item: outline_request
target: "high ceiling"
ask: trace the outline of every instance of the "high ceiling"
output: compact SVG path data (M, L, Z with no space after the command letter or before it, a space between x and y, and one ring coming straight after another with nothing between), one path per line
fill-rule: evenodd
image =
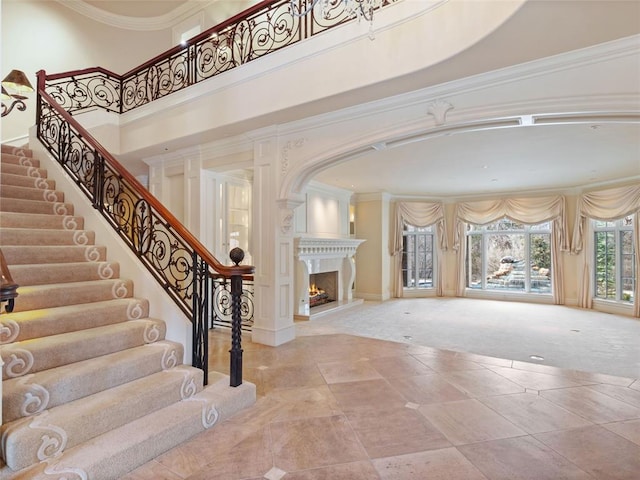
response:
M608 65L595 63L575 74L538 76L536 88L540 88L541 97L552 98L555 92L562 96L571 95L572 88L579 95L615 93L635 97L630 122L589 121L552 125L466 131L446 136L437 136L391 149L370 152L318 173L313 179L359 193L385 192L396 195L414 196L453 197L559 189L625 180L640 180L640 36L635 56L630 57L610 72ZM410 77L400 78L391 84L377 85L364 89L278 113L270 118L255 119L251 124L229 126L227 131L235 135L256 128L298 120L307 116L354 106L355 102L367 102L425 87L447 84L475 72L482 73L525 61L524 49L537 49L532 60L640 33L640 2L560 2L533 0L502 27L470 49L445 62ZM86 2L114 13L133 16L160 15L194 0L140 1L119 1L85 0ZM523 83L521 88L532 89L531 84ZM500 103L499 92L492 101Z
M169 13L179 7L188 2L192 2L195 0L123 0L119 1L109 0L84 0L84 2L113 14L135 17L154 17ZM209 3L209 0L200 0L200 3Z

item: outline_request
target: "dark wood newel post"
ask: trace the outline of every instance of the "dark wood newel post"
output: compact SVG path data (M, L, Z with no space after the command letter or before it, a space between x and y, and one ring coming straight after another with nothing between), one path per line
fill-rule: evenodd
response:
M232 318L232 332L230 356L230 386L236 387L242 384L242 359L243 351L241 347L241 313L240 308L241 304L242 284L242 275L239 273L231 275ZM230 251L230 258L237 267L244 257L244 251L237 247Z

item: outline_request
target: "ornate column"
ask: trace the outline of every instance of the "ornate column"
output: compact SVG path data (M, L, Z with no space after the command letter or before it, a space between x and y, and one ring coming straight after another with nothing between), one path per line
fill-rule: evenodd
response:
M292 200L278 201L277 197L283 172L278 153L278 141L276 133L255 139L254 147L253 222L252 235L254 248L255 280L255 305L252 341L273 346L282 344L295 338L295 329L293 321L294 268L293 261L293 210L303 201Z

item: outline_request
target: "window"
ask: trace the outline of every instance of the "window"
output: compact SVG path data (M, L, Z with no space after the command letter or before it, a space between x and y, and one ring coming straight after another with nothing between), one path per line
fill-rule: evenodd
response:
M434 257L433 253L434 241L434 235L432 226L424 227L416 227L406 224L404 225L403 238L402 271L403 284L404 288L411 289L422 289L433 288Z
M594 296L597 298L626 303L633 303L636 277L635 266L635 256L633 234L633 217L629 216L615 221L593 221L594 235Z
M467 288L495 291L509 291L522 293L545 294L552 294L551 263L551 222L546 222L533 225L527 225L505 218L492 224L480 225L469 224L467 230L467 253L466 257Z

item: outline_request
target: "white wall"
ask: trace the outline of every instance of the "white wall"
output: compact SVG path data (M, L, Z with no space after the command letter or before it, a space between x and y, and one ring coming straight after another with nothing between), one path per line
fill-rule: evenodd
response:
M306 202L295 210L295 236L345 238L349 237L349 208L352 192L313 182L305 189L304 198Z

